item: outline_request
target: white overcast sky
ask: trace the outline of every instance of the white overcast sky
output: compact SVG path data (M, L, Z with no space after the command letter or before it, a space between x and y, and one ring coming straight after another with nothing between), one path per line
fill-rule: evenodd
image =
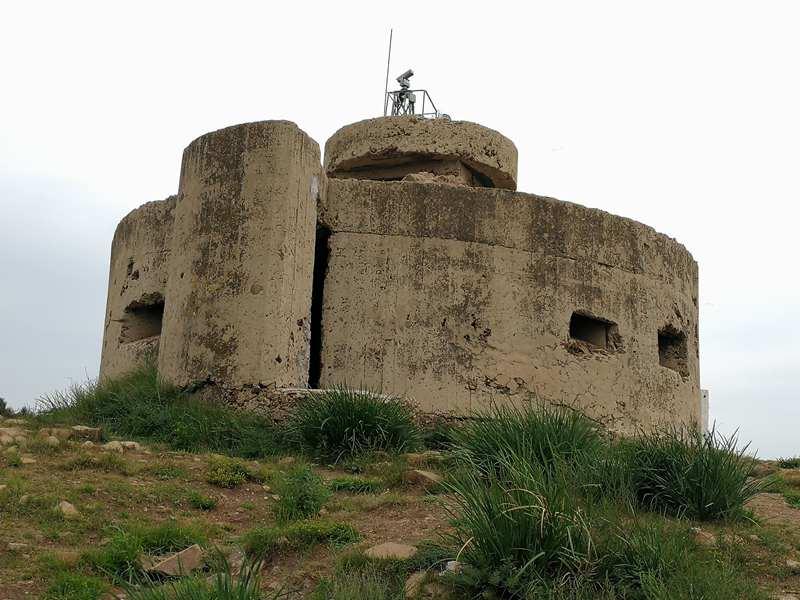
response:
M19 407L50 391L97 375L111 240L117 220L142 203L176 192L182 148L198 135L227 125L256 120L281 118L293 120L321 144L341 125L381 114L389 27L395 27L392 77L410 67L418 72L412 83L429 89L438 105L455 118L480 122L509 136L519 148L519 189L584 204L641 221L683 242L701 266L701 386L710 389L712 417L726 433L737 429L764 456L800 454L800 333L800 224L800 5L796 0L628 2L302 2L43 2L18 0L0 3L0 394Z

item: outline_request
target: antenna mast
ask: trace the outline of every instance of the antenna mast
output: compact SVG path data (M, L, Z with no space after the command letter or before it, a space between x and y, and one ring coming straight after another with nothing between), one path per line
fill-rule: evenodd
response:
M393 28L390 28L390 36L388 52L387 65L385 85L384 102L384 116L386 116L388 105L388 82L390 69L391 53L392 46Z

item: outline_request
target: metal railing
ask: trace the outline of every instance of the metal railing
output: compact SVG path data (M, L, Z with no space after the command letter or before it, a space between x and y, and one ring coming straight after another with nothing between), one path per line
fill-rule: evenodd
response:
M449 118L449 116L439 111L427 91L423 89L401 89L386 92L384 107L384 116L389 116L412 115L427 118ZM419 111L417 111L417 94L421 94L421 106Z

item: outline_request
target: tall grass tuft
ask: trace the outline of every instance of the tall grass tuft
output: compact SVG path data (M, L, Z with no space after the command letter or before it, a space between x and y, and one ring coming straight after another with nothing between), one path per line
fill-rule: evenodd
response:
M278 451L273 425L265 418L202 401L165 382L159 377L154 362L148 361L135 370L119 378L77 384L66 390L41 398L38 403L39 419L45 422L71 422L100 426L121 436L141 438L164 443L174 449L184 451L211 451L251 458L273 455Z
M764 488L765 483L749 478L756 459L746 456L747 446L737 451L737 436L725 437L714 431L703 432L695 428L673 427L639 435L620 444L622 459L629 470L633 492L638 503L646 509L698 520L736 519L745 515L745 503Z
M317 457L335 462L345 458L379 450L394 452L412 451L419 446L421 437L413 418L413 413L407 404L398 399L385 397L374 393L337 388L315 393L310 393L299 406L289 422L289 430L292 436L304 449Z
M492 470L498 465L498 458L510 454L546 468L558 462L572 463L596 455L602 446L603 440L597 426L579 412L543 406L494 406L486 412L476 414L472 424L450 431L454 447L472 463L482 470Z
M450 511L453 517L455 543L459 548L459 559L469 566L467 576L475 581L490 582L504 595L524 597L543 583L555 581L576 581L590 573L593 567L594 554L589 522L580 504L569 469L563 462L544 465L529 460L527 456L507 452L495 457L496 463L488 469L476 463L462 464L445 484L451 499ZM498 471L503 473L502 480L495 475Z

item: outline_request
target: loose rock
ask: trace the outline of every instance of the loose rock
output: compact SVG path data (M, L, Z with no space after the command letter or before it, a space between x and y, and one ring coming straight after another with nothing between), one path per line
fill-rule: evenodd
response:
M365 551L365 555L370 558L379 559L387 559L404 560L413 557L418 549L414 546L392 542L386 542L372 547Z
M141 448L140 444L134 441L124 441L120 442L121 445L124 450L132 450L137 451L141 449Z
M445 567L445 571L453 573L460 573L463 568L463 564L458 561L452 560L447 562Z
M184 550L157 562L149 568L147 568L147 571L173 577L188 574L204 565L203 552L199 545L196 544Z
M81 425L76 425L71 428L73 437L77 439L85 439L97 442L101 440L101 428L90 427Z
M68 520L72 520L77 519L80 515L79 511L70 503L66 501L62 501L56 506L57 510L62 516L64 518Z
M434 487L440 484L443 480L442 476L437 473L431 471L416 469L405 472L404 478L406 482L415 485L419 485L426 489Z
M405 598L412 599L418 597L421 591L426 575L426 571L418 571L409 576L404 585Z
M116 452L121 454L124 453L124 447L120 441L115 440L102 445L104 446L101 447L105 450Z
M697 544L701 546L710 547L716 546L717 541L715 536L712 532L705 531L698 527L694 527L690 529L694 535L694 539Z

